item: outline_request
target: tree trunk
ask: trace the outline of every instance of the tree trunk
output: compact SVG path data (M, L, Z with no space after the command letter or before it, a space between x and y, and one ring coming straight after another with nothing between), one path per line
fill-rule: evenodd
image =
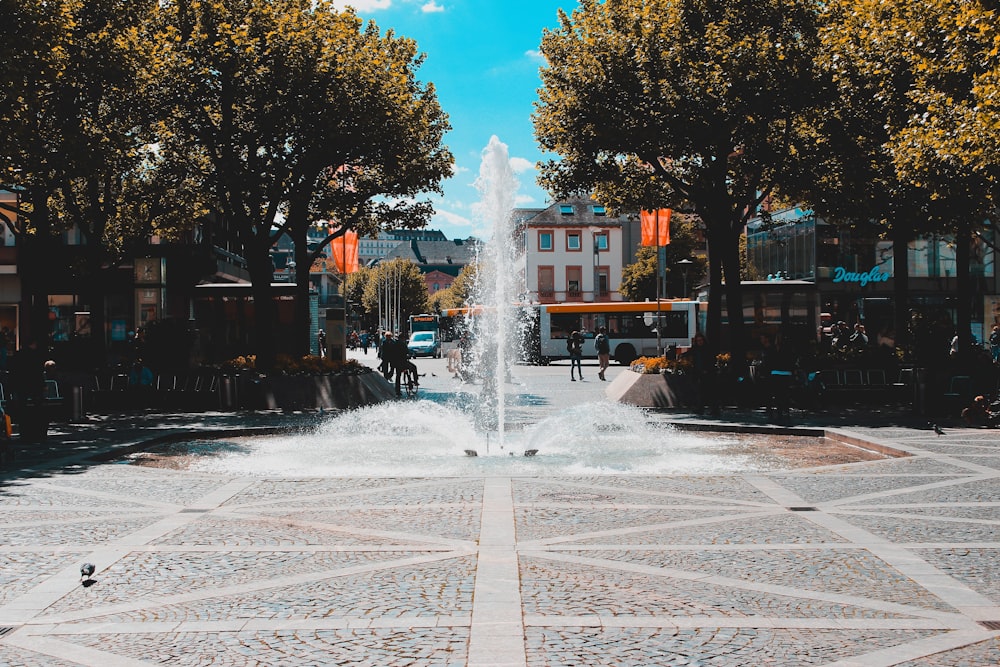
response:
M32 204L31 226L35 233L31 235L20 234L18 238L18 272L21 280L22 292L22 306L26 312L22 315L20 337L22 346L31 340L37 340L41 349L47 349L51 327L48 317L49 313L48 304L49 286L47 276L47 268L51 254L52 239L48 203L48 192L42 188L29 188L27 199Z
M263 372L269 372L274 366L276 355L276 334L277 312L271 288L273 277L273 265L270 257L268 244L257 240L248 246L247 266L251 277L254 306L254 330L252 338L252 348L256 355L256 367Z
M971 230L968 223L961 223L958 227L955 238L956 258L956 276L958 300L957 305L957 325L956 330L959 337L959 359L965 361L971 356L972 335L971 322L973 291L970 273L971 247Z
M296 263L295 277L296 281L293 322L294 340L293 344L295 355L299 357L312 353L311 342L310 284L311 254L308 249L305 235L301 238L294 238L294 255Z
M722 269L725 279L725 287L729 328L731 363L735 363L735 367L741 374L746 366L747 343L743 315L741 272L738 237L740 233L728 230L723 233L721 259Z
M910 321L908 297L909 274L908 267L908 245L912 235L908 227L894 224L892 228L893 257L894 325L895 346L904 348L910 343L909 326Z

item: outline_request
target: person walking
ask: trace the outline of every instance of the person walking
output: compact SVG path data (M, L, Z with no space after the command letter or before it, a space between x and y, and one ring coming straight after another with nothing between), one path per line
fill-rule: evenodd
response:
M582 358L583 338L579 331L573 331L567 340L567 350L569 354L571 365L571 381L575 381L574 374L574 368L579 375L579 379L583 381L582 372Z
M607 331L605 327L600 327L595 338L595 347L597 352L599 363L599 371L598 376L601 381L606 381L605 373L610 364L610 343L607 335Z
M326 356L326 335L324 330L320 329L317 334L318 354L321 358Z
M997 364L1000 357L1000 325L994 325L991 332L988 340L992 357L993 363Z

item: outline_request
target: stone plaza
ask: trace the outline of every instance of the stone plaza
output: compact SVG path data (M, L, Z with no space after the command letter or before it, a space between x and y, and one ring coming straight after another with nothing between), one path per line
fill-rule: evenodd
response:
M286 424L295 414L94 415L80 423L56 425L48 444L20 452L15 466L5 469L0 494L0 665L112 667L150 665L419 665L423 666L694 665L984 666L1000 664L1000 442L996 432L945 425L944 432L888 415L798 417L855 444L908 454L865 462L734 474L336 478L243 477L123 464L118 456L164 434L217 432ZM537 398L538 412L557 411L572 401L601 400L607 387L588 366L588 381L568 384L567 367L519 368ZM460 390L440 359L421 362L425 392ZM750 425L759 415L724 412L715 425ZM681 424L702 423L696 416L676 411L667 417ZM79 567L90 561L96 573L83 579Z

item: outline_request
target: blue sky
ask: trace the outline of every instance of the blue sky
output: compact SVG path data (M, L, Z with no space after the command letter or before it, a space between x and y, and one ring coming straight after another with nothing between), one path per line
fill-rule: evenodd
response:
M474 184L478 174L483 150L493 134L508 146L511 162L520 183L517 199L518 206L544 206L548 195L535 184L535 164L543 156L534 138L531 117L540 82L538 71L543 63L539 49L543 29L557 27L557 10L561 7L569 13L577 6L575 0L335 0L338 7L353 6L362 20L374 20L382 32L391 28L397 36L411 37L427 58L417 74L421 81L434 83L442 108L449 116L453 129L444 139L455 158L455 175L443 184L444 197L431 197L437 212L429 227L442 230L448 238L487 237L487 226L474 210L480 195Z

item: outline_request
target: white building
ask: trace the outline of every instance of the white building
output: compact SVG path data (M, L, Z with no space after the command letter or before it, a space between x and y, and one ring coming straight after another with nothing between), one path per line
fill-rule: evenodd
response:
M519 269L523 277L527 301L545 303L623 300L619 290L624 266L633 263L641 237L640 222L626 217L609 217L602 205L590 198L581 197L553 203L545 209L514 209L514 221L521 238L523 253L519 259Z

